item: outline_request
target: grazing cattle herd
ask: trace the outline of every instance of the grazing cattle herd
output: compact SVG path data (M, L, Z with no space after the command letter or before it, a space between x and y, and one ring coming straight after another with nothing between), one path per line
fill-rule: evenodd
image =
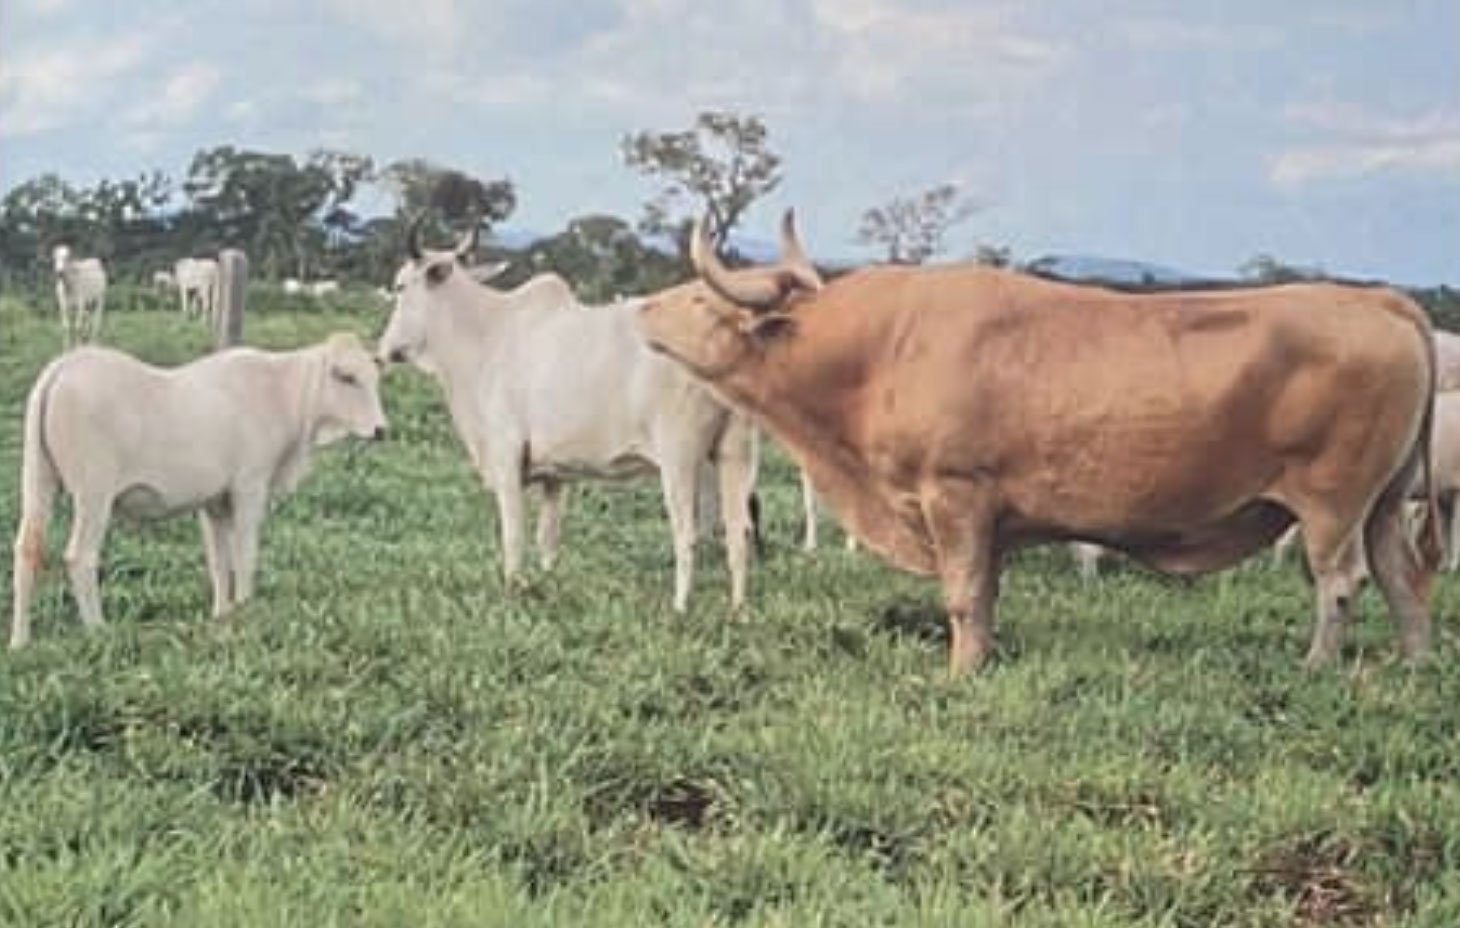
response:
M83 623L102 623L96 561L112 510L148 518L199 511L217 616L251 595L260 523L270 498L291 490L307 469L313 449L343 437L384 435L377 367L408 362L434 377L465 449L498 505L503 573L511 581L523 566L529 487L541 493L536 540L543 566L553 564L567 483L659 476L675 554L674 609L687 609L703 487L717 491L735 607L745 602L760 432L777 439L802 469L807 549L815 548L815 498L824 499L856 541L901 569L938 578L949 620L951 673L975 671L991 656L1001 569L1011 552L1033 544L1070 541L1087 577L1106 548L1165 573L1188 575L1228 568L1297 528L1314 583L1316 620L1306 662L1320 666L1335 657L1360 579L1367 571L1394 617L1405 656L1424 655L1431 635L1430 589L1445 537L1454 563L1454 505L1460 494L1460 391L1460 339L1434 330L1416 303L1392 288L1325 283L1135 294L973 265L864 267L826 283L804 251L788 211L777 263L730 270L719 260L701 223L690 237L695 280L641 297L584 307L563 279L544 273L509 291L487 284L501 266L472 267L473 232L450 250L423 249L415 224L390 297L394 304L373 358L351 335L288 353L231 348L175 369L157 369L108 348L80 347L59 356L35 380L24 417L21 518L15 546L12 648L30 639L29 608L53 497L64 489L74 512L64 562ZM98 333L107 278L100 262L54 249L57 296L67 348ZM218 264L185 257L170 273L185 312L212 315ZM337 285L292 281L292 291L319 296Z

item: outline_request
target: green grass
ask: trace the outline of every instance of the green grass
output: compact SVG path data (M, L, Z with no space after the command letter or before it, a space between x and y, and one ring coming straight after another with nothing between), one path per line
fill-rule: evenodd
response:
M196 523L115 524L104 555L105 632L83 634L56 565L65 530L58 514L29 650L0 656L0 925L580 925L1451 926L1460 923L1460 674L1455 667L1456 581L1441 582L1436 660L1412 670L1394 661L1391 628L1376 595L1366 592L1340 668L1313 675L1299 669L1313 610L1303 579L1257 565L1185 585L1121 567L1086 587L1059 549L1027 553L1009 568L1000 613L1000 658L986 675L950 684L937 588L831 544L812 557L797 551L795 474L773 453L762 473L770 552L755 568L751 609L733 618L720 551L708 544L689 615L669 610L672 557L654 486L576 489L569 502L561 566L509 595L499 578L493 514L428 382L414 372L392 371L385 396L395 435L385 446L330 450L266 526L258 598L228 623L212 623ZM50 314L0 297L0 526L14 526L21 412L27 387L59 339ZM359 298L305 311L287 300L262 301L247 330L251 343L288 347L345 327L372 338L384 321ZM154 361L179 362L205 347L201 328L144 305L112 315L106 339Z

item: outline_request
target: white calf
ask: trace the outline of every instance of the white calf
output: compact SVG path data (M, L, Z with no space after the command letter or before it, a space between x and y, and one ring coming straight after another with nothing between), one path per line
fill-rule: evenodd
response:
M56 491L64 489L72 499L72 527L64 558L81 619L89 628L103 624L96 566L112 511L146 520L199 509L217 617L252 594L259 531L270 499L289 492L306 473L314 449L349 435L380 437L385 427L374 361L353 335L336 335L320 345L281 354L236 347L174 369L158 369L112 349L83 347L59 357L44 369L31 391L26 409L21 479L21 516L14 553L12 649L29 641L29 606L44 547L44 532Z

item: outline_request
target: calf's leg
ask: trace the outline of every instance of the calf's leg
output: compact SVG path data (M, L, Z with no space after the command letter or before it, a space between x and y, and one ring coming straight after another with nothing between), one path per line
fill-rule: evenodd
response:
M87 628L99 628L103 623L97 572L101 548L109 521L112 499L106 495L75 496L71 531L64 555L67 571L81 620Z
M268 492L266 487L235 489L231 495L231 529L228 534L228 555L233 583L231 605L239 605L251 599L254 591L260 533L268 502Z
M232 526L226 506L207 507L198 513L203 537L212 594L212 617L221 618L233 606L233 568L229 542Z

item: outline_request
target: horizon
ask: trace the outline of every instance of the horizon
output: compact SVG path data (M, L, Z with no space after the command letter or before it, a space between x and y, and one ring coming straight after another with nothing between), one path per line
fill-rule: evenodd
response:
M763 118L783 166L782 185L748 211L738 237L768 241L781 209L795 205L809 249L821 259L866 261L877 253L852 241L862 211L951 180L983 207L951 230L942 260L962 259L982 244L1008 247L1019 262L1047 255L1089 255L1170 267L1195 276L1231 276L1258 254L1342 276L1429 287L1459 281L1460 205L1460 3L1430 0L1380 10L1367 3L1196 4L1155 16L1137 0L1030 11L1011 3L940 0L773 0L710 11L681 0L590 0L574 3L348 0L208 0L182 10L151 0L120 8L87 0L12 0L0 34L0 193L45 172L82 186L158 170L181 182L193 152L223 144L301 156L316 147L343 148L384 162L419 156L485 179L510 178L519 204L500 228L551 234L579 214L608 213L633 222L660 187L624 166L618 144L627 132L685 129L700 110L727 109Z

